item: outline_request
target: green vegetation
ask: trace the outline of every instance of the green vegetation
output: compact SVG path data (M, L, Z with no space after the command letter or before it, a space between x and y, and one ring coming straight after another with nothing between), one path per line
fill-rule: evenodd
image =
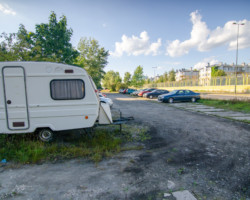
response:
M249 113L250 113L250 102L248 101L229 100L214 100L202 99L198 102L206 105L229 110L242 112Z
M173 68L169 73L168 78L169 76L169 80L170 82L175 81L175 74L176 74Z
M211 69L211 76L213 77L217 77L226 76L226 75L225 71L221 70L220 71L218 66L213 66Z
M102 47L100 47L97 40L90 38L82 38L78 45L78 51L74 48L70 41L73 34L73 30L67 26L67 18L63 14L58 21L55 13L51 12L48 23L35 24L35 32L27 31L24 25L20 24L18 32L9 34L3 33L0 34L0 61L43 61L63 63L80 66L85 69L92 78L98 88L101 88L101 80L105 74L104 67L106 66L109 53Z
M139 88L143 86L145 82L145 81L143 73L143 67L139 65L135 70L133 75L132 78L131 83L134 87Z
M78 49L80 53L80 54L77 58L76 64L81 67L85 69L92 78L98 88L101 88L101 80L104 76L105 75L104 68L108 62L107 60L108 58L109 53L104 48L100 46L97 40L90 38L89 39L85 38L81 38L81 39L78 45Z
M41 163L47 161L55 161L64 159L79 158L81 157L89 159L95 162L99 162L105 157L111 156L122 151L131 150L138 150L142 148L141 146L126 146L126 142L143 141L150 138L146 133L147 129L135 126L124 125L122 133L119 132L119 127L115 126L101 127L95 128L93 132L88 134L77 131L70 131L66 133L60 134L54 142L48 143L43 143L36 138L34 134L10 135L0 135L0 161L3 159L17 163L25 164L32 163Z
M143 74L143 67L139 66L135 69L133 76L128 72L125 73L123 83L119 73L112 70L107 72L104 76L103 80L102 81L104 87L109 89L112 91L117 91L122 88L128 88L129 86L133 86L137 88L138 88L142 87L145 82L145 78Z
M9 34L3 33L0 36L2 38L2 42L0 44L0 61L44 61L65 63L69 64L73 64L79 53L75 50L70 42L73 32L71 28L67 29L67 20L65 16L60 17L60 20L58 21L55 13L53 11L49 17L49 22L47 23L36 24L35 32L30 32L26 30L24 25L20 24L18 32Z
M132 77L130 73L129 72L125 72L123 81L126 86L127 87L131 86L131 79Z
M116 91L117 87L118 86L120 85L122 80L120 76L119 72L116 72L112 70L108 71L104 76L104 79L102 81L104 87L110 89L110 91Z

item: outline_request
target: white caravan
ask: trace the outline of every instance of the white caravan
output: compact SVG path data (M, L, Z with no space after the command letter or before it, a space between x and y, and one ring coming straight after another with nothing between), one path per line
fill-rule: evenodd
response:
M109 105L104 103L100 102L95 85L91 78L83 68L63 64L44 62L0 62L0 67L1 71L0 78L0 134L6 134L29 133L39 131L39 137L44 141L51 141L54 131L86 128L93 127L96 122L103 124L108 124L112 123L112 118Z

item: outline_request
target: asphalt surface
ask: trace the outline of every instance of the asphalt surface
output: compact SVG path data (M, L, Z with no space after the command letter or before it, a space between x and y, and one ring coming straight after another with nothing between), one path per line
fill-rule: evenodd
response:
M172 194L178 191L188 191L197 199L218 199L229 200L250 198L250 125L204 114L179 109L164 103L160 103L153 101L148 101L119 94L107 94L114 102L114 109L120 109L124 116L131 116L135 117L133 124L148 127L151 139L143 142L144 149L123 152L114 157L101 161L97 166L93 163L84 159L80 159L55 163L48 163L40 165L28 165L15 169L0 168L0 199L108 199L176 199Z

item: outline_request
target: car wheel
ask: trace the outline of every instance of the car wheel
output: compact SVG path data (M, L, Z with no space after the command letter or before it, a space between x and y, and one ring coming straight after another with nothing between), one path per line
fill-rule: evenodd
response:
M191 102L196 102L196 98L192 97L194 98L191 98Z
M168 101L169 103L173 103L174 101L173 97L172 99L171 97Z
M50 129L41 129L38 134L39 139L44 142L49 142L53 140L54 136L53 130L52 132Z
M151 99L154 97L151 95L148 97Z

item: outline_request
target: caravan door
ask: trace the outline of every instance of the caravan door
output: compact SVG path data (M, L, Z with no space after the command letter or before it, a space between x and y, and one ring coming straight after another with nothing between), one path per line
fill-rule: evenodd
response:
M23 67L4 67L2 71L4 90L5 107L6 111L6 117L7 125L8 129L13 130L21 130L28 129L29 127L28 107L27 102L27 96L26 85L25 72Z

